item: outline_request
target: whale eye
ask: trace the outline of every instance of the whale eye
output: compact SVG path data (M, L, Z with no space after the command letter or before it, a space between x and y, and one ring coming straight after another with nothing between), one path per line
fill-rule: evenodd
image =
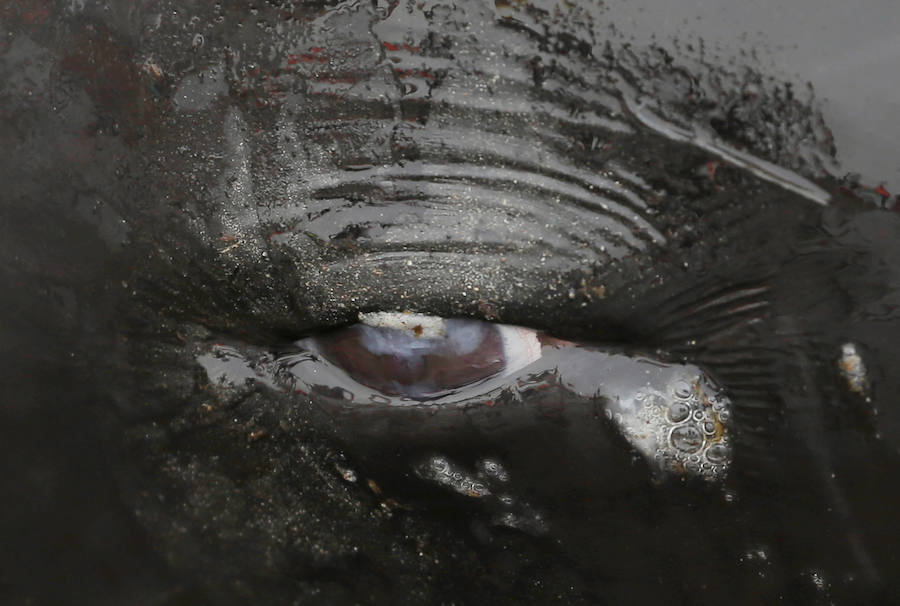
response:
M531 329L467 319L447 319L419 314L390 312L360 314L360 322L348 327L302 340L297 345L319 355L358 383L387 396L407 397L416 400L428 400L461 390L489 379L513 374L541 357L541 334Z
M486 432L543 422L571 428L572 439L592 444L603 427L613 425L630 445L660 472L696 475L708 480L721 480L730 464L731 446L728 429L732 403L709 375L693 364L666 362L637 352L617 351L615 347L565 341L533 329L479 321L393 312L361 313L358 324L308 337L276 352L245 346L238 348L222 344L197 358L213 385L238 387L253 381L284 392L300 395L322 413L360 440L409 440L413 436L448 436L468 425Z

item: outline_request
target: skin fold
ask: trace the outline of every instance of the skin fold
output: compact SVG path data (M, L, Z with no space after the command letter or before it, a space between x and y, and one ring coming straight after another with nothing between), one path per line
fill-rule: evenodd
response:
M760 604L886 603L896 588L899 415L896 409L900 224L895 213L865 202L855 188L828 174L828 132L803 102L765 90L732 97L708 85L714 68L609 43L590 5L461 1L456 3L47 3L22 0L0 6L0 183L0 258L3 368L2 595L12 603L307 604ZM336 416L338 390L287 390L267 373L298 339L356 322L360 312L397 310L523 325L616 356L699 370L721 387L731 403L729 474L713 482L658 470L633 448L593 394L565 386L595 371L566 361L522 376L463 407L397 416L387 408ZM220 382L199 361L225 349L245 367Z

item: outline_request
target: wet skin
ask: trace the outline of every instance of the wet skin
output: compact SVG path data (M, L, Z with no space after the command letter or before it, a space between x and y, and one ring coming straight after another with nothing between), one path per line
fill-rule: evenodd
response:
M151 598L166 603L440 603L450 595L460 603L859 603L889 596L895 575L898 415L894 405L900 227L895 214L870 208L826 176L813 182L780 170L743 142L717 140L703 122L675 124L638 91L644 72L605 47L578 9L556 16L504 5L233 7L49 10L25 2L5 7L3 137L15 154L3 162L3 282L16 288L3 298L11 421L4 491L16 505L2 519L13 539L4 584L15 597L45 601L74 592L89 601ZM278 353L297 338L356 321L357 312L397 308L531 326L612 351L698 365L724 386L733 404L734 465L721 484L656 473L604 419L516 418L463 415L439 436L396 421L394 430L358 432L329 413L329 393L287 394L258 382L214 386L196 360L219 344ZM527 406L590 411L590 405L543 376L519 400ZM844 343L855 343L867 366L868 392L853 391L838 365ZM514 506L449 490L445 471L473 478L511 497Z

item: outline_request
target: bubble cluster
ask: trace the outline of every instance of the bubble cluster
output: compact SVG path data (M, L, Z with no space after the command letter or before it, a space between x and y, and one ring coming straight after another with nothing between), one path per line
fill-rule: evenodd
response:
M664 385L649 384L634 392L629 408L635 411L633 416L612 415L613 419L633 445L654 461L659 470L672 473L696 475L712 481L723 478L730 462L731 454L727 427L731 403L705 375L699 372L690 377L680 371Z
M546 524L543 514L528 503L513 494L510 484L510 473L498 459L484 458L475 462L475 471L470 471L463 465L455 462L443 455L433 455L420 462L415 468L415 473L420 479L435 483L461 495L475 499L490 513L492 524L510 527L538 535L546 532Z
M492 459L482 459L477 466L480 474L500 482L509 482L509 474L499 461Z
M420 478L431 481L451 489L455 492L469 497L480 498L492 494L482 479L475 474L471 474L462 467L453 463L445 457L436 455L431 457L422 464L417 467L416 472Z

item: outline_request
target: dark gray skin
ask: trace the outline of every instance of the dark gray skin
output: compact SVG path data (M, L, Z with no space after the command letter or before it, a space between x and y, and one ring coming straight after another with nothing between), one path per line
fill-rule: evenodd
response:
M605 47L586 14L466 3L443 5L167 6L66 9L25 2L3 6L2 120L2 215L3 339L5 407L4 555L1 590L13 601L350 604L529 603L793 604L878 603L894 590L899 417L894 406L900 225L895 214L874 208L783 149L754 148L771 126L753 120L794 121L795 105L775 103L743 123L708 120L709 106L671 103L697 121L671 130L639 88L677 91L683 72L641 69L632 56ZM734 404L734 466L724 485L655 476L609 425L598 422L591 446L564 425L547 421L490 427L463 421L443 438L360 437L330 417L319 396L288 395L255 383L224 390L210 384L195 359L218 341L274 350L299 337L354 321L359 311L397 309L482 318L546 329L558 336L700 365L725 387ZM510 493L543 521L514 528L496 522L500 506L460 496L415 475L419 465L435 453L472 472L487 458L510 469ZM836 364L846 342L855 343L868 367L869 393L852 392ZM550 389L526 398L581 407L571 396ZM801 169L818 183L781 176L764 159ZM732 138L711 145L701 126Z

